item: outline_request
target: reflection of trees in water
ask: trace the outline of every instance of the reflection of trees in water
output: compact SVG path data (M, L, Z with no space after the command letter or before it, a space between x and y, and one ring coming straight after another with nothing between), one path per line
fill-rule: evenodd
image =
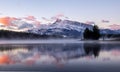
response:
M49 54L56 57L62 56L60 57L65 57L69 58L70 57L71 58L85 56L89 54L94 54L95 57L99 55L100 48L100 44L92 44L86 43L84 44L46 44L32 45L4 45L0 46L0 51L11 51L15 49L15 50L18 49L26 49L30 51L28 52L34 53L35 52L39 52L43 54Z
M116 48L120 47L120 45L118 44L107 44L91 43L81 43L79 44L44 44L28 45L1 45L0 47L0 51L2 55L2 51L7 51L5 52L9 51L8 54L9 56L10 54L10 58L14 60L17 59L20 61L23 60L31 58L35 59L37 57L43 58L41 57L43 56L47 56L45 57L51 58L46 60L46 61L49 60L49 61L54 59L54 61L58 63L67 62L69 60L78 59L79 57L79 59L83 57L95 55L93 56L98 57L101 49L106 51ZM15 56L13 55L15 54L13 54L16 49L20 49L22 48L23 50L19 52L19 50ZM27 52L24 52L24 50L27 50ZM37 59L40 60L39 58Z
M53 58L55 59L57 63L61 63L62 61L64 62L66 60L74 59L78 58L82 56L84 56L84 54L85 54L83 50L84 50L82 46L82 44L41 44L37 45L4 45L0 46L1 50L0 48L1 55L3 53L4 55L4 52L8 52L7 55L10 56L10 59L16 61L16 59L19 61L25 60L31 58L35 59L34 58L35 55L43 57L41 56L45 56L49 58ZM23 49L22 51L18 51L14 57L14 52L17 52L15 51L20 49ZM24 49L27 50L28 50L28 52L24 52Z
M0 45L0 51L10 51L19 49L23 49L28 48L27 45Z
M17 53L20 55L22 55L23 58L25 56L27 58L26 56L29 56L30 53L30 55L34 55L34 53L37 53L43 55L49 55L54 57L59 60L64 59L79 58L80 56L84 56L85 52L84 54L84 50L82 44L40 44L36 45L4 45L0 46L0 50L1 52L4 51L8 52L8 50L11 55L12 53L13 52L18 49L19 50L20 49L24 49L29 51L27 53L21 52Z
M99 55L100 50L101 46L101 45L96 43L92 44L86 43L84 45L84 49L87 55L92 54L94 54L95 57L98 57Z
M54 57L59 59L59 60L64 58L67 59L77 58L84 57L90 55L95 55L93 56L97 57L99 56L100 48L102 48L102 50L111 50L111 49L120 47L120 45L118 44L107 44L91 43L83 43L79 44L44 44L28 45L2 45L0 46L0 50L1 52L4 51L14 52L14 50L19 49L23 49L28 50L28 53L25 53L24 56L26 56L28 54L32 54L36 53L45 55L49 54L50 56L54 56Z

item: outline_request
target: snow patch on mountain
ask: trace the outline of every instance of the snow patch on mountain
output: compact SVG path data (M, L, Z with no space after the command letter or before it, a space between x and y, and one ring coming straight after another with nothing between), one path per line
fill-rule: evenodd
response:
M82 34L86 28L89 28L91 31L93 27L92 25L87 25L89 24L82 23L75 21L65 20L57 19L54 23L50 24L42 25L38 28L33 28L35 29L28 30L28 32L33 33L39 34L54 35L61 35L66 37L67 36L78 37L82 36Z

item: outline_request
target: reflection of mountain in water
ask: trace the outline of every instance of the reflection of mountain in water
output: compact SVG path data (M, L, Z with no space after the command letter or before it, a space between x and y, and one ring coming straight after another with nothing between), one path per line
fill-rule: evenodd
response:
M0 49L1 53L4 52L10 53L7 55L10 55L12 58L13 53L16 52L17 52L16 58L17 57L21 57L19 58L18 59L22 58L21 59L29 58L30 57L34 57L35 54L40 55L46 55L54 58L58 61L65 60L74 59L82 57L89 55L93 55L93 53L96 57L97 56L100 50L100 46L98 45L93 46L92 44L92 46L88 44L83 44L85 45L81 44L43 44L39 45L4 45L0 46Z
M14 60L14 62L21 62L25 61L29 59L31 59L35 61L37 60L35 59L41 60L42 57L46 58L46 61L54 60L55 61L60 62L69 60L83 57L88 56L93 56L94 54L94 57L98 57L100 52L100 51L107 50L105 51L110 50L112 50L112 48L119 48L120 46L119 44L105 44L107 45L96 43L84 43L80 44L47 44L31 45L1 45L0 48L0 56L4 55L5 53L9 56L10 60Z

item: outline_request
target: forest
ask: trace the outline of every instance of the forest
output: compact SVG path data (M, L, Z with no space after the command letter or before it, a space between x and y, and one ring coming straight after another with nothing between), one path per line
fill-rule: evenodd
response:
M18 32L6 30L0 30L0 39L41 39L54 38L61 38L61 36L53 35L41 35L32 33L22 32Z

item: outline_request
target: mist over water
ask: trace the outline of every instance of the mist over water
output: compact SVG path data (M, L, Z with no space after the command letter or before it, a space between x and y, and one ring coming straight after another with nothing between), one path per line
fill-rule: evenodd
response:
M49 43L43 44L6 44L0 45L0 70L5 71L75 71L96 72L96 71L99 72L103 71L106 72L106 71L119 72L120 70L120 46L119 42L113 43L87 43L83 42L85 43L64 43L54 44L56 43L50 44Z

